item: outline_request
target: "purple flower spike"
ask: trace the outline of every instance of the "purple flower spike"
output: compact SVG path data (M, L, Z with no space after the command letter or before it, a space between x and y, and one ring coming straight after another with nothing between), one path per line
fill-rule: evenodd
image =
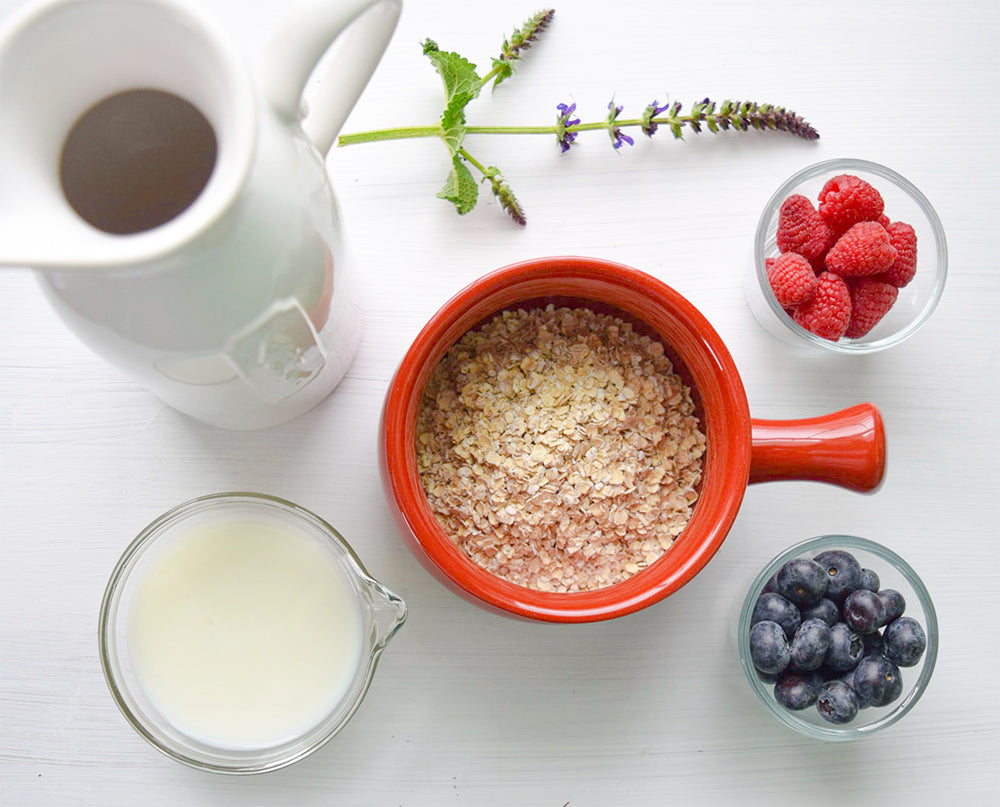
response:
M571 131L566 131L567 128L580 124L580 119L570 117L574 112L576 108L576 103L568 105L561 103L557 105L557 109L560 113L557 119L558 134L558 141L563 153L567 152L577 137L579 132Z
M632 137L623 133L619 127L614 124L624 108L622 105L615 106L614 101L608 103L609 115L608 117L609 131L613 146L616 150L621 148L623 144L634 145L634 141Z

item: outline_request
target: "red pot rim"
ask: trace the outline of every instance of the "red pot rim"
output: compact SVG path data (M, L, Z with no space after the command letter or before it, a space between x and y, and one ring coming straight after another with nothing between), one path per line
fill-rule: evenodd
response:
M550 257L526 260L498 269L472 282L444 304L419 333L402 360L386 395L380 427L380 462L385 488L413 550L435 575L472 600L508 614L552 622L586 622L625 615L655 603L683 586L709 562L724 540L738 512L748 481L751 451L751 424L747 400L735 363L716 330L690 302L660 280L623 264L586 257ZM415 425L421 394L430 373L450 346L470 329L502 310L527 301L587 303L622 314L654 332L679 361L677 369L692 387L708 438L700 495L689 524L662 558L622 583L592 591L575 593L540 592L510 583L482 569L458 550L440 527L428 504L416 470Z

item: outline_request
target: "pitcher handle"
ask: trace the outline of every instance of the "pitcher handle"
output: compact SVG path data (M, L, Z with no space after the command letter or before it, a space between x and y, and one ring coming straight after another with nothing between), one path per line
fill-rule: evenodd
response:
M302 119L303 129L322 154L326 155L377 66L393 34L401 12L402 0L309 0L295 5L294 12L274 34L265 52L261 73L261 84L265 96L277 113L288 120ZM323 57L336 41L337 49L326 64L310 110L305 109L303 95L308 81Z
M874 492L883 480L886 462L886 436L882 418L878 409L870 403L863 403L823 416L798 420L752 420L752 443L749 481L753 483L775 480L810 480L830 483L860 492Z

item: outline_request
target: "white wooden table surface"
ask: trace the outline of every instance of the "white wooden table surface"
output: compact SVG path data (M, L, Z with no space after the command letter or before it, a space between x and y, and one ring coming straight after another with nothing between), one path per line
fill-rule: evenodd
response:
M822 132L815 145L781 134L705 134L677 143L665 132L616 154L602 133L587 134L564 156L550 137L478 137L466 143L483 161L501 167L529 215L526 229L511 225L484 188L481 206L463 218L434 196L448 172L445 148L433 139L366 145L333 151L329 163L353 246L363 263L364 341L347 378L321 406L285 426L248 434L217 430L180 416L81 346L47 307L29 270L0 270L0 805L444 805L887 804L996 803L1000 750L997 618L1000 608L998 426L1000 285L997 256L1000 5L982 0L901 3L713 0L697 3L562 1L550 30L508 83L470 108L470 122L544 124L554 120L556 103L575 101L584 119L602 118L612 96L635 115L652 99L747 98L787 105ZM886 417L890 459L886 483L873 497L807 482L752 486L722 551L692 583L661 604L621 620L578 627L523 623L486 613L442 589L405 550L384 502L374 456L380 402L395 366L425 320L455 291L484 272L525 257L571 253L612 258L654 274L687 295L715 325L735 356L755 418L807 417L870 399ZM408 601L411 616L384 656L368 698L346 730L312 758L277 773L241 779L197 772L166 759L134 734L111 701L98 665L97 611L108 575L124 546L154 516L189 497L226 489L253 489L291 499L329 519L353 544L371 571ZM826 532L856 533L887 544L911 561L934 596L942 630L937 670L923 699L904 721L868 741L841 745L808 741L779 725L753 700L736 659L733 625L743 591L759 566L791 542ZM755 323L740 290L759 209L784 178L812 162L844 155L882 162L910 178L936 206L947 232L951 261L946 295L930 323L902 347L862 358L800 354L778 343ZM533 4L407 0L397 35L345 131L434 122L439 115L440 81L420 52L425 36L486 66L506 34L538 8ZM252 55L289 4L265 0L207 0ZM0 0L0 17L19 4Z

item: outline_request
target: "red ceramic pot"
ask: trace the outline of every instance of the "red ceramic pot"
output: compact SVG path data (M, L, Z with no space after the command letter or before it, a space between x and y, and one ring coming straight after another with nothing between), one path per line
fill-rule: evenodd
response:
M872 491L880 484L885 468L885 434L877 408L866 403L823 417L792 421L751 420L743 386L732 358L716 331L692 304L663 282L629 267L604 260L576 257L548 257L520 262L481 277L454 296L428 322L405 355L388 390L381 415L379 459L385 493L411 550L439 580L475 603L509 615L552 622L588 622L625 615L661 600L691 580L717 552L735 519L748 483L782 479L820 480L860 491ZM593 591L574 593L541 592L513 584L482 569L458 550L439 525L429 507L416 468L415 427L422 393L430 374L448 349L465 333L507 308L534 307L550 303L587 307L621 317L664 344L678 372L690 387L707 440L699 498L688 525L666 553L653 564L623 582Z

